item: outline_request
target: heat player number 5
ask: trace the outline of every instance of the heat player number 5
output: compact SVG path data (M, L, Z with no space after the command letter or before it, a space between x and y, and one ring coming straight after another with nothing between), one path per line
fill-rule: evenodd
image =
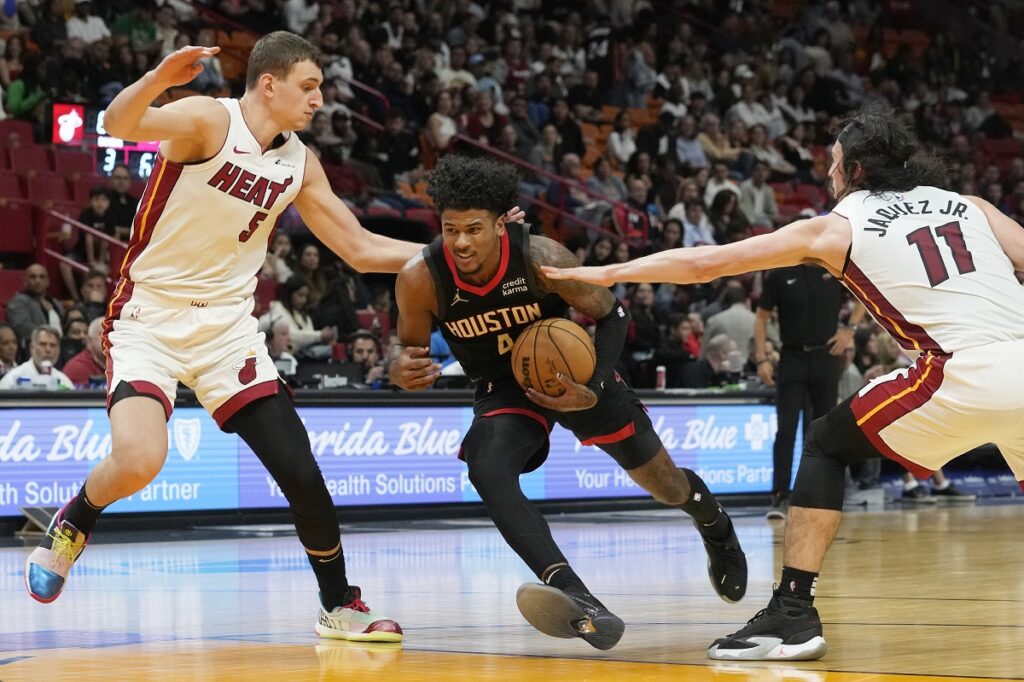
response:
M247 242L257 230L264 219L268 218L268 214L261 211L257 211L250 221L248 227L240 233L238 238L240 242Z

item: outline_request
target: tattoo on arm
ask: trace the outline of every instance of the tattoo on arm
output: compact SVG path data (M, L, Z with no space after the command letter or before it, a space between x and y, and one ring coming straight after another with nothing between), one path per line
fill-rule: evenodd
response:
M556 294L578 311L594 319L601 319L611 311L616 299L609 289L575 280L547 280L540 269L541 264L563 268L580 266L578 258L564 246L548 238L533 236L530 239L530 251L531 261L537 283L544 293Z

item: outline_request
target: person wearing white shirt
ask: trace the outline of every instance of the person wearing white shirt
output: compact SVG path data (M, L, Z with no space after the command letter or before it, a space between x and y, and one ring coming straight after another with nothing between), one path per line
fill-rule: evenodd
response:
M37 390L72 390L73 386L69 378L53 366L59 356L60 346L60 338L55 328L40 325L34 329L31 336L30 351L31 359L13 368L0 379L0 390L23 388Z
M633 154L636 150L635 134L632 125L631 115L627 109L621 109L616 116L612 132L608 136L608 147L612 155L618 162L620 167L624 168Z
M740 192L739 187L737 183L729 177L729 168L727 163L723 161L716 161L713 166L712 177L709 178L705 188L704 203L707 206L711 206L715 197L720 191L724 190L733 191L739 198Z
M287 0L284 5L283 11L286 25L290 31L299 35L304 35L309 25L316 20L319 14L319 4L315 2L309 2L306 0Z
M757 161L754 166L751 177L742 183L740 189L740 207L749 222L754 225L773 226L779 215L773 188L766 183L770 172L767 162Z
M111 37L111 32L101 17L90 15L91 5L90 0L76 0L75 7L75 15L66 21L66 30L68 39L79 38L88 45L103 39Z
M700 201L693 200L686 202L683 223L683 247L690 247L716 244L713 233L713 229Z

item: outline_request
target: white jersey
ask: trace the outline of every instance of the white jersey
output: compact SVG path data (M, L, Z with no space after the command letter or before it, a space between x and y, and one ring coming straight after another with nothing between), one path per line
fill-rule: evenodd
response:
M842 199L833 212L850 220L852 227L852 243L843 274L845 284L865 305L868 310L904 349L945 353L986 344L1024 339L1024 288L1016 281L1013 265L1000 246L983 211L960 194L922 185L908 192L875 194L859 190Z
M272 232L281 213L290 205L302 185L307 149L293 132L283 144L264 153L243 119L238 99L222 98L218 100L229 112L230 122L226 138L219 152L209 160L191 164L172 163L159 154L134 220L129 248L122 266L119 294L127 288L139 288L173 301L197 302L241 300L252 296L256 286L256 276L264 262Z

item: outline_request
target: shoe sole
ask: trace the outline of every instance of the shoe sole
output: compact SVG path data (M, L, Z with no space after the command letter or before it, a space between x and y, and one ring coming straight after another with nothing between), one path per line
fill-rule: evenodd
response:
M938 500L928 497L930 498L899 498L898 501L905 504L922 504L927 505L936 504Z
M816 660L824 656L827 651L827 644L822 636L816 636L804 643L798 644L782 644L778 638L763 638L757 637L751 638L751 642L758 645L747 649L728 649L720 650L715 644L708 648L707 653L708 657L715 660L786 660L791 661Z
M770 520L785 520L787 517L786 513L779 511L768 511L765 515L765 519Z
M535 629L549 636L568 639L580 637L599 650L606 650L613 648L622 637L625 627L624 622L612 613L593 619L585 613L581 607L562 591L550 586L528 583L518 589L516 597L517 605L522 615Z
M339 630L331 628L324 628L317 623L314 628L314 632L323 639L363 642L392 643L401 642L404 634L392 632L382 632L378 631L366 633L356 633Z

